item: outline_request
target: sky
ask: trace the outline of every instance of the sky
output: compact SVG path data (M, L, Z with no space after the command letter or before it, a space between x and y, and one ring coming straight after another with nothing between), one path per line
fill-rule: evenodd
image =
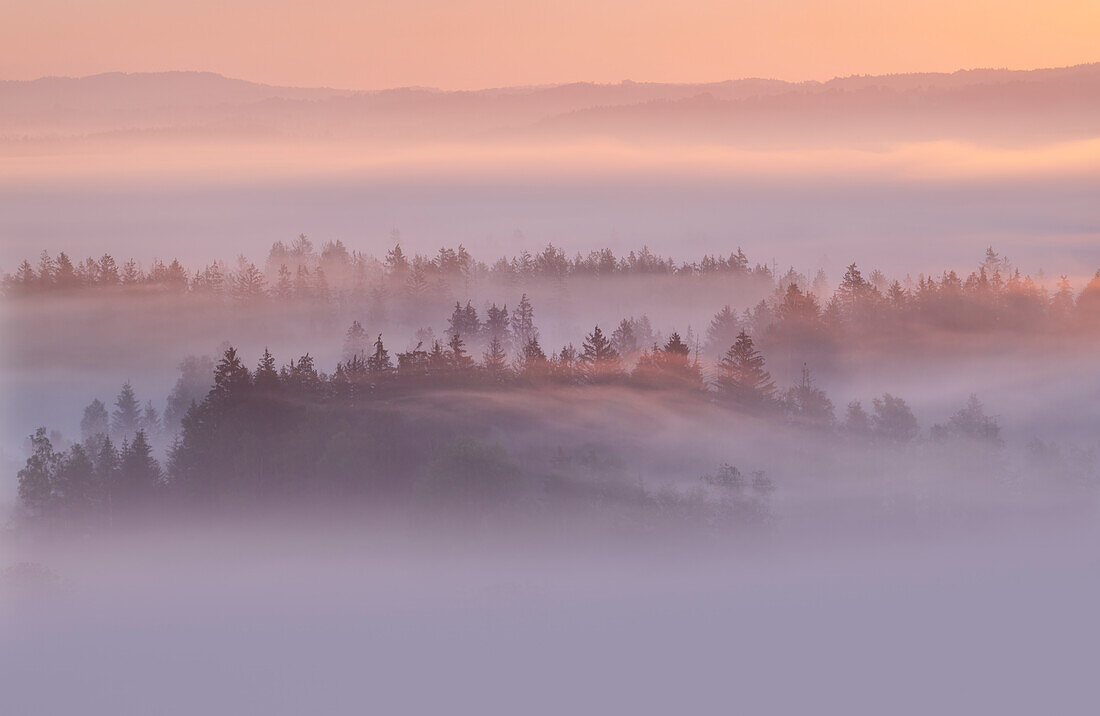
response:
M582 81L615 82L625 79L693 82L757 76L790 80L827 79L835 76L990 67L1022 69L1078 64L1100 60L1100 3L1095 0L921 0L698 0L676 3L651 0L403 0L319 0L308 3L283 0L4 0L4 22L0 23L0 79L32 79L43 76L80 76L110 71L205 70L265 83L362 89L417 85L456 89Z

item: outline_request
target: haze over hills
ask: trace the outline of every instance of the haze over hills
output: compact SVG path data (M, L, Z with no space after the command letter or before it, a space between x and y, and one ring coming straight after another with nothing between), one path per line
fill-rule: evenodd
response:
M462 91L408 88L367 91L269 86L202 72L112 73L83 77L0 82L0 139L21 140L157 134L158 138L279 137L381 141L472 140L529 141L591 139L690 141L744 146L956 139L977 142L1035 143L1090 137L1100 133L1100 63L1072 67L1026 71L986 70L838 78L825 82L789 82L759 78L700 84L625 82L607 85L588 83Z
M305 232L381 253L393 227L401 228L407 249L426 252L461 241L472 251L502 254L554 244L573 252L601 245L625 252L645 244L674 256L744 248L791 265L827 254L839 262L872 260L881 268L932 270L968 263L991 244L1033 268L1056 265L1080 278L1095 272L1100 151L1100 63L1029 71L987 70L837 78L823 83L746 79L704 84L582 83L453 91L414 87L369 91L269 86L202 72L120 74L0 83L0 268L9 268L42 250L111 251L149 261L156 246L173 245L173 255L195 260L263 254L274 240Z

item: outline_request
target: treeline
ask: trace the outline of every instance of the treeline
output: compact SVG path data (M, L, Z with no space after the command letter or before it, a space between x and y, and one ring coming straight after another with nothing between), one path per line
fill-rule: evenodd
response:
M584 277L672 276L687 279L709 276L753 283L766 298L731 315L739 325L763 340L767 333L796 343L794 352L825 366L827 358L812 351L828 350L830 340L892 338L926 328L946 331L1032 333L1096 331L1100 326L1100 272L1078 291L1064 275L1048 287L1044 279L1024 275L1005 258L990 249L974 271L890 280L877 269L866 275L853 263L834 287L822 271L811 277L792 269L780 275L763 264L752 265L740 249L728 256L708 256L687 264L654 255L647 248L618 258L608 248L571 259L552 245L534 256L526 252L510 259L502 258L491 265L475 260L464 248L441 248L435 256L406 256L397 242L382 260L349 250L339 241L329 242L317 253L309 239L302 235L288 246L277 241L262 268L242 257L234 271L217 261L190 273L178 262L155 261L147 272L131 259L120 265L109 255L75 264L63 252L54 258L44 252L36 268L26 261L3 281L7 296L28 296L85 289L152 290L214 298L249 305L304 305L351 313L364 312L373 323L384 324L395 317L414 322L461 296L469 296L474 285L495 285L518 293L523 287ZM722 338L710 346L717 356L736 334L728 314Z
M509 418L486 407L456 418L455 410L495 391L527 391L532 406L551 389L593 390L599 399L614 400L616 388L691 407L691 401L710 402L759 420L808 430L832 432L852 443L900 448L921 436L917 421L904 399L886 393L870 402L869 410L854 400L838 418L833 402L804 369L798 382L784 390L778 389L750 335L742 330L708 375L678 334L646 350L630 365L598 326L585 336L578 350L570 345L548 355L542 349L525 300L507 322L507 339L523 346L510 358L499 335L490 334L485 352L475 360L458 330L447 341L391 355L380 335L363 351L364 329L356 322L347 332L347 356L329 373L318 370L309 353L280 366L268 350L250 370L234 348L227 349L206 381L210 388L196 391L194 372L202 362L186 362L162 422L150 404L142 409L129 384L124 385L110 414L99 399L84 409L81 442L57 451L43 427L30 438L31 456L18 477L21 502L33 514L114 514L154 499L211 505L299 496L365 494L376 496L413 495L435 502L480 510L513 502L537 485L544 500L659 500L608 481L574 479L598 460L589 455L561 453L552 468L522 466L502 447L475 437L508 426ZM927 433L931 441L961 441L995 451L1001 446L1000 428L975 397L965 407ZM761 519L771 482L761 473L750 484L728 466L706 483L723 487L721 519ZM164 468L153 456L150 430L172 436ZM688 509L676 497L663 494L663 509ZM439 409L406 409L420 396ZM173 417L188 394L194 396L175 426ZM715 510L713 500L692 498L697 509Z
M525 250L510 258L503 257L490 264L474 259L464 247L441 247L435 255L405 255L396 234L394 246L382 260L359 251L350 251L340 240L327 242L318 253L306 235L301 235L288 246L280 241L273 245L262 267L242 256L233 269L220 260L190 272L176 258L167 263L157 258L147 272L133 258L120 263L109 254L76 262L63 251L55 257L43 251L36 266L27 259L3 279L6 294L15 295L89 288L156 288L170 291L206 294L246 300L262 297L337 301L350 294L367 292L382 286L416 296L457 287L469 281L495 280L511 284L585 276L674 275L724 274L771 279L772 269L760 264L751 267L741 248L727 256L705 256L697 262L680 262L653 254L648 247L617 257L610 248L568 258L563 250L550 245L535 255Z

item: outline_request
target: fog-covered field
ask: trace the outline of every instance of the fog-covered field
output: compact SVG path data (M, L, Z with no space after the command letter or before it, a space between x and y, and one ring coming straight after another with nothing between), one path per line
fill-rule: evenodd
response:
M339 530L285 524L216 529L205 526L36 550L4 548L4 560L33 559L53 570L59 585L10 597L15 584L33 581L8 567L0 656L8 708L20 714L88 713L361 713L363 709L393 712L534 713L599 710L657 713L733 708L761 713L925 713L945 707L975 712L1087 714L1095 700L1090 666L1098 635L1093 607L1100 596L1094 527L1062 523L900 542L873 538L838 546L824 539L699 545L653 539L620 541L409 540L369 528Z

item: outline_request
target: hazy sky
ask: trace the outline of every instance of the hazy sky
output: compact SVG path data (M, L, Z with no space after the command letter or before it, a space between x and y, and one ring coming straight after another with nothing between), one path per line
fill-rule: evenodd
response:
M5 0L0 33L0 79L30 79L46 75L84 75L107 71L208 70L262 82L366 89L414 84L458 88L591 80L707 81L748 76L824 80L832 76L983 67L1029 68L1075 64L1100 60L1100 3L1096 0L801 0L694 0L677 3L648 0L386 0L318 0L309 3L283 0Z

